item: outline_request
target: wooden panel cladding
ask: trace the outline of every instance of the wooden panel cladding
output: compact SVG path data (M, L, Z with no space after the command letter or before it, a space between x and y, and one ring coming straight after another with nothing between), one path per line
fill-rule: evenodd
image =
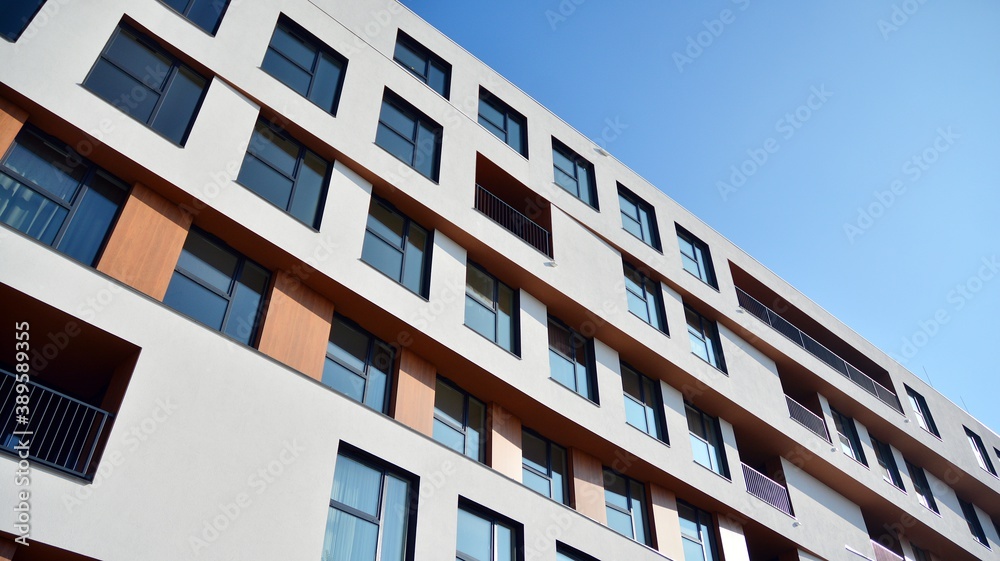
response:
M276 275L261 333L258 349L269 356L318 380L322 380L327 344L329 340L334 310L333 303L304 284L296 277L280 270Z
M571 477L571 497L574 508L580 513L606 525L607 518L604 493L603 468L600 460L576 448L571 448L569 452Z
M28 117L28 113L1 96L0 99L0 156L6 153L26 121Z
M512 414L496 403L489 403L487 422L489 428L487 446L487 462L492 468L517 481L522 481L522 425L520 419Z
M655 543L659 552L672 559L684 559L683 546L680 531L680 524L675 494L663 487L650 483L648 488L652 513L652 531L655 538Z
M158 300L163 299L192 222L192 216L184 212L175 204L140 183L136 183L133 187L110 237L98 264L97 269Z
M0 561L13 561L17 546L17 544L11 540L0 536Z
M401 349L394 405L394 418L406 425L428 436L433 436L433 423L436 377L436 367L408 348Z

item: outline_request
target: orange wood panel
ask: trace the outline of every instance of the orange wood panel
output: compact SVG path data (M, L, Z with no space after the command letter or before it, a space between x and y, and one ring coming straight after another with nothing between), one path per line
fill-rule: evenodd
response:
M571 490L571 497L574 508L579 512L603 524L607 523L606 509L604 494L603 467L600 460L576 448L572 448L569 452L572 483Z
M667 489L655 484L649 483L648 488L652 513L652 532L655 538L655 543L659 552L672 559L683 559L683 546L680 531L680 525L675 494Z
M133 187L98 264L97 269L158 300L163 299L192 222L192 216L184 212L175 204L143 185L136 183Z
M28 113L4 98L0 97L0 155L5 154L26 121L28 117Z
M12 561L16 552L17 547L17 543L9 539L0 536L0 561Z
M490 403L488 410L488 424L487 461L492 468L517 481L522 481L522 425L520 419L514 416L497 403Z
M304 373L317 380L321 381L334 311L334 305L326 298L305 285L297 277L280 270L276 275L261 333L258 350Z
M433 436L433 418L436 378L436 367L409 349L404 347L401 352L394 403L394 418L408 426L428 436Z

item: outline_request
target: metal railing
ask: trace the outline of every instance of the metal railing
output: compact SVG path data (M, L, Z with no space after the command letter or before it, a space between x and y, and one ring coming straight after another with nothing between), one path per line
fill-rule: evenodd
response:
M740 307L753 315L806 350L872 395L902 414L903 410L896 394L873 379L846 361L741 289L736 287Z
M794 516L788 493L787 488L779 483L773 480L742 462L742 467L747 490L750 494L760 499L779 510L790 516Z
M875 561L905 561L903 557L881 545L879 542L872 540L872 545L874 552Z
M551 237L550 232L481 186L476 184L475 209L488 217L548 257L552 257Z
M789 413L791 418L828 442L831 442L828 429L823 418L805 407L790 397L786 395L786 401Z
M14 374L0 370L0 395L4 396L0 410L0 450L16 455L26 451L29 461L51 467L87 479L91 478L97 463L98 449L114 415L66 395L31 381L24 384L27 388L19 388ZM16 397L27 395L27 403L18 405Z

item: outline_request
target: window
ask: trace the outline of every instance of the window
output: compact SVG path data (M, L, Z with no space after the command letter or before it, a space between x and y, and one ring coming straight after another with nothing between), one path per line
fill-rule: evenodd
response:
M681 253L683 268L710 286L718 288L717 282L714 271L708 246L679 225L676 225L676 229Z
M560 142L553 138L554 181L565 190L593 208L598 209L598 204L593 165Z
M479 462L485 462L485 437L486 413L485 404L442 378L438 377L436 384L433 432L433 438L446 446Z
M327 386L377 411L387 414L389 402L389 389L395 357L392 347L341 316L335 315L332 324L322 381Z
M842 451L847 455L866 466L868 465L863 451L855 424L853 419L842 414L835 410L831 409L831 414L834 420L836 429L838 433Z
M5 5L3 10L0 14L0 34L9 41L16 42L27 27L36 14L41 8L45 0L9 0Z
M963 514L967 522L970 532L976 540L984 546L989 547L987 539L974 505L958 497L959 503Z
M155 42L124 25L119 25L83 84L90 91L181 147L185 143L199 108L207 83L206 79L171 55Z
M875 453L876 459L882 473L883 479L901 490L905 490L891 447L887 444L871 436L871 442Z
M476 264L469 262L467 268L465 311L465 324L501 347L517 355L520 354L518 326L518 293L492 276Z
M913 553L914 561L932 561L931 555L925 550L921 548L910 542L910 546Z
M723 372L727 372L717 324L713 321L709 320L685 304L685 313L692 353Z
M215 35L229 2L228 0L160 0L165 4L175 10L198 27L211 35Z
M595 375L592 365L593 348L590 340L553 317L549 316L548 323L549 349L551 376L556 381L592 401L598 403L598 396Z
M396 469L383 466L360 455L342 451L337 458L334 481L331 496L322 557L322 561L347 561L363 559L377 561L399 561L412 558L412 546L416 507L415 478Z
M727 478L730 477L728 465L725 454L720 424L718 418L709 415L689 403L685 403L686 414L694 458L697 463Z
M233 250L220 241L196 229L192 229L186 240L163 301L168 306L189 317L248 345L254 345L259 321L263 308L265 291L269 283L269 272Z
M920 427L938 437L941 437L925 400L923 396L907 386L904 386L911 405L917 416L917 421Z
M597 561L596 559L564 544L557 542L556 561Z
M94 266L129 190L125 184L102 169L83 159L69 147L48 137L31 127L25 127L17 136L11 147L0 162L0 222L29 236L87 265Z
M922 505L936 513L939 513L932 491L923 469L905 460L905 463L919 501Z
M438 181L442 133L442 127L428 118L397 96L387 90L384 95L376 137L376 144L432 181Z
M530 488L560 503L567 504L569 499L567 473L566 450L530 430L522 429L522 482Z
M965 426L964 428L978 463L980 467L997 477L997 472L994 467L983 442L979 435L973 432Z
M678 514L680 522L683 549L685 561L718 561L718 549L716 545L712 515L683 501L677 501Z
M335 115L337 108L346 70L347 60L283 15L278 21L261 65L263 70L328 113Z
M457 533L456 561L516 561L522 558L522 541L521 528L510 521L482 508L460 499L458 514Z
M628 306L630 312L660 331L668 333L663 306L662 291L658 281L650 278L628 263L623 261L625 284Z
M425 297L428 293L430 262L431 237L427 230L415 223L385 202L373 197L371 202L362 252L362 260L415 293Z
M605 497L608 526L617 532L638 542L648 545L652 545L651 536L649 528L644 484L620 474L608 468L604 468Z
M525 117L511 108L485 89L480 88L478 122L498 138L523 156L527 157L527 130Z
M655 212L652 206L624 187L619 183L618 188L619 201L622 223L624 229L656 250L662 250L656 223Z
M263 120L257 121L237 179L239 183L309 226L318 229L320 221L322 206L325 201L330 163L289 136L276 125Z
M629 424L662 441L668 442L667 433L664 419L662 398L659 383L622 363L621 367L626 416L626 420Z
M404 33L401 30L398 34L394 54L394 60L410 71L415 76L425 83L445 98L449 97L451 67L452 66Z

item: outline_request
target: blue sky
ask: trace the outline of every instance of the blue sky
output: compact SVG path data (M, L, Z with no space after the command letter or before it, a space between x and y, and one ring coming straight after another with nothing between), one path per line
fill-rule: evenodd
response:
M404 0L407 6L615 156L870 341L894 357L996 431L1000 429L996 351L1000 341L1000 97L1000 3L987 0L849 0L838 2L735 0L700 1L510 0L499 2Z

